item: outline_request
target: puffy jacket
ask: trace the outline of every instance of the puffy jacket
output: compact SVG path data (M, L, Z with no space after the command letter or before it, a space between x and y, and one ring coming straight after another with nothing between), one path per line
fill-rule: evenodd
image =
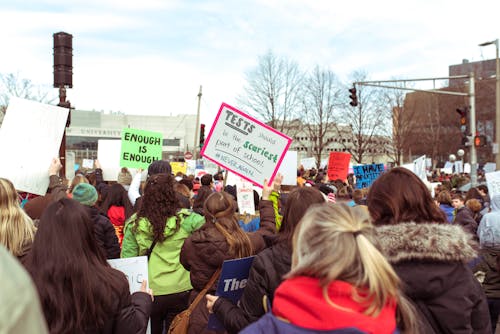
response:
M214 224L207 222L203 227L193 233L193 235L186 240L182 248L180 259L183 266L190 271L190 277L193 288L190 298L191 302L196 296L205 286L217 269L221 267L224 261L233 258L229 253L229 246L226 239L216 227ZM265 200L261 200L259 204L259 210L261 218L260 227L258 231L247 234L249 238L255 253L262 251L265 247L264 235L273 235L276 231L274 212L271 201ZM200 302L193 312L190 320L189 333L207 333L206 328L208 317L208 312L204 302ZM213 286L209 288L208 293L214 294L217 283Z
M148 263L150 288L152 288L155 295L163 295L187 291L191 289L190 274L179 262L179 255L184 242L192 233L203 225L205 221L204 217L185 209L180 209L176 215L180 221L180 228L176 230L176 216L169 217L166 222L164 233L166 239L162 242L157 242L152 252ZM153 241L153 233L152 226L146 218L140 218L137 222L135 213L127 222L125 226L125 234L122 246L121 257L131 257L145 255L149 249Z
M477 232L478 225L475 219L474 219L472 211L467 207L465 206L461 206L463 207L457 209L454 221L454 223L463 227L465 231L469 232L470 233L475 237Z
M484 274L484 279L482 285L483 290L488 298L500 298L500 273L499 268L500 250L496 249L484 248L480 250L481 260L478 265L474 269L474 271L482 271Z
M477 254L475 250L476 244L472 239L472 235L464 231L460 226L449 224L425 223L410 223L377 226L376 229L379 242L384 254L395 270L402 281L405 294L412 300L427 326L424 333L452 333L456 334L469 333L491 333L488 305L484 294L478 281L466 263L476 258Z
M94 224L94 231L98 245L101 247L105 254L107 259L114 259L120 257L120 247L117 236L116 237L115 229L110 221L107 216L100 212L99 208L93 207L86 207L87 213L88 211L90 217Z

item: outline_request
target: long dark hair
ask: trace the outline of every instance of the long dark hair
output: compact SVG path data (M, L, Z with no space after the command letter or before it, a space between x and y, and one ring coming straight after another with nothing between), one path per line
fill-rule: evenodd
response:
M402 222L411 222L422 223L427 222L446 223L447 219L444 213L434 202L430 192L424 183L412 172L405 168L398 167L390 170L382 174L371 186L367 198L367 206L375 224L396 224Z
M235 215L237 204L231 195L225 192L215 192L208 197L204 204L204 208L205 216L207 221L206 224L214 224L217 229L225 238L228 243L230 255L237 258L251 256L253 253L252 245L248 236L240 227Z
M37 233L31 251L27 257L25 264L37 288L45 316L50 332L59 334L80 333L90 328L103 328L105 321L111 318L119 299L124 290L128 290L128 283L124 274L110 267L101 249L96 242L92 223L85 208L79 203L71 199L66 198L50 204L41 216Z
M143 217L147 219L153 227L154 239L160 242L165 240L164 232L167 219L170 217L175 216L180 207L180 204L174 188L174 178L169 174L164 173L160 174L156 174L148 178L144 191L142 201L137 214L137 220ZM179 228L180 222L177 218L177 229ZM133 228L137 228L136 224Z
M317 203L325 203L325 199L321 192L317 188L311 187L301 187L293 189L288 195L285 206L282 223L278 235L278 242L285 242L291 251L292 245L293 235L296 227L310 206Z
M196 212L200 214L204 214L204 203L213 192L212 188L211 187L206 185L202 185L194 198L193 205L193 210Z
M133 213L133 207L128 196L128 194L124 187L120 184L112 184L108 189L102 203L100 208L106 215L108 211L111 206L115 206L124 207L125 211L125 219L128 219Z

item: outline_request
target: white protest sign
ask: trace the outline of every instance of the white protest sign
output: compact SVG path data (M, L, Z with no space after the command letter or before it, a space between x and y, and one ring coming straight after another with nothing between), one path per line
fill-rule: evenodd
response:
M72 180L74 178L75 174L75 153L73 152L66 151L66 163L65 165L66 173L65 175L68 180Z
M224 103L220 108L201 153L206 158L259 186L263 186L264 178L272 182L287 150L291 143L291 138L279 132L265 124Z
M141 256L137 257L115 259L107 260L110 266L124 273L129 281L130 294L139 291L143 280L148 280L148 262L146 256ZM150 333L150 323L148 323L148 327L146 333Z
M457 161L455 161L454 165L455 169L455 173L464 173L464 168L463 161L459 160Z
M297 185L297 151L287 151L283 160L279 168L279 172L283 175L282 185L290 185L294 186Z
M486 174L487 173L494 172L496 169L496 163L488 162L484 165L484 167L483 168Z
M426 156L424 155L413 161L413 172L423 181L427 181L426 168Z
M470 174L471 170L471 165L469 163L465 163L463 169L463 173Z
M82 166L83 168L92 169L93 167L94 162L93 159L83 159L82 164Z
M253 187L252 183L244 180L245 179L240 178L236 184L237 190L237 200L239 212L240 214L244 214L255 215L255 205L254 200Z
M308 170L309 169L316 168L316 159L312 157L308 157L310 158L302 158L300 161L300 163L304 169Z
M196 165L196 160L190 159L192 160L185 160L187 164L186 176L187 175L195 175Z
M3 158L0 167L0 177L9 179L18 190L40 195L45 195L49 184L48 170L51 164L52 159L59 156L59 150L68 115L68 109L13 97L12 96L0 130L0 145Z
M496 195L500 195L500 171L494 171L496 172L486 173L485 175L487 183L489 197L492 198Z
M118 175L121 170L120 161L121 144L121 140L98 140L98 158L99 162L102 167L103 175L103 179L106 181L116 181Z

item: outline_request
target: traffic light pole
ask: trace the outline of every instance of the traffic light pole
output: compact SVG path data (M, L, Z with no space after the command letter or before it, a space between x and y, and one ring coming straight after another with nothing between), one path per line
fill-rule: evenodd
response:
M476 136L476 122L475 99L475 86L474 73L472 72L468 75L464 75L445 77L426 78L416 79L387 80L381 81L372 81L354 82L353 85L359 85L393 89L401 90L418 91L446 95L465 96L469 97L470 111L470 131L473 138ZM425 81L448 80L451 79L469 79L469 92L467 93L433 89L429 90L401 87L381 84L384 83L389 83ZM473 187L477 186L477 152L473 142L469 149L471 170L470 174L471 180L471 186Z
M195 128L195 133L193 151L193 156L195 160L199 158L198 152L199 150L199 136L200 118L200 108L202 93L202 87L200 84L199 94L197 95L198 97L197 114Z
M468 97L469 95L470 113L470 131L474 139L476 135L476 122L475 99L475 83L474 74L472 71L469 75L469 92ZM477 187L477 153L475 143L470 146L470 160L471 170L470 174L471 180L471 187Z

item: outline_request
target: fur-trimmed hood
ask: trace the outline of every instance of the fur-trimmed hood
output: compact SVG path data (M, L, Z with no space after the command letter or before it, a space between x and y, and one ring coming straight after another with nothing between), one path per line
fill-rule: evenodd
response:
M390 263L395 264L403 261L416 260L423 260L453 262L457 261L465 263L473 259L477 256L477 243L472 240L472 235L464 231L461 226L448 224L426 223L419 223L410 222L391 225L376 226L376 230L379 242L383 252Z

